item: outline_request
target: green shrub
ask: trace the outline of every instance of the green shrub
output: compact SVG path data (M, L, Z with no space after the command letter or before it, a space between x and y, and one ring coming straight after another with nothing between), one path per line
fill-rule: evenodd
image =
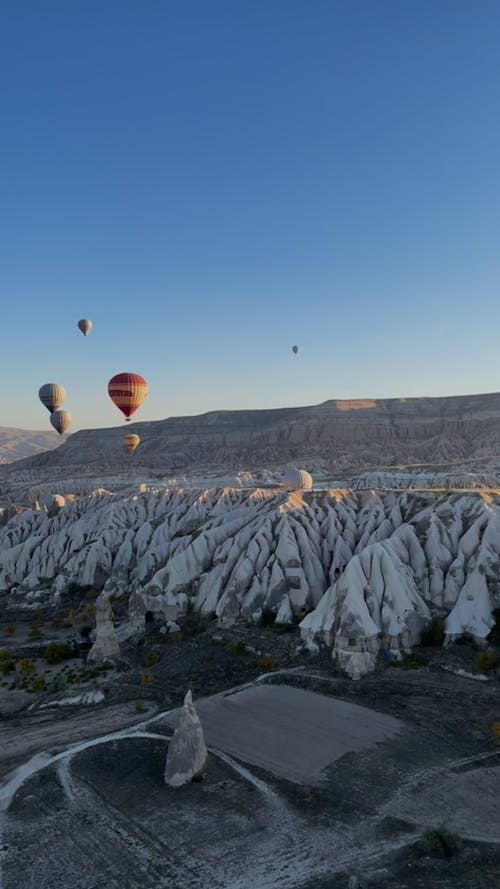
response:
M483 651L478 653L474 661L474 665L476 669L482 672L495 669L499 663L498 655L492 651Z
M143 713L146 709L145 705L143 701L140 700L135 702L135 712L138 713Z
M437 646L442 645L445 636L443 619L439 617L433 617L422 633L421 638L421 644L424 646Z
M244 654L246 650L245 644L242 642L231 643L228 647L228 651L231 655L236 656L240 656Z
M19 666L21 673L25 676L32 675L36 671L36 667L34 661L28 658L24 658L19 661Z
M182 642L182 633L179 631L175 631L168 634L168 639L173 642L178 643Z
M262 672L268 671L274 667L274 662L270 656L264 656L258 660L257 665L258 669Z
M449 858L457 854L462 845L460 837L453 834L445 828L439 827L424 832L413 848L419 857Z
M73 651L69 643L63 642L60 643L52 642L44 649L43 654L44 659L46 660L48 664L55 664L73 657Z
M41 631L38 627L33 626L30 631L29 635L29 639L32 641L38 641L43 638L43 635Z
M150 667L156 664L160 661L160 657L157 653L152 651L146 654L143 659L143 667Z
M0 675L6 675L15 671L15 662L10 651L6 650L0 650Z
M153 682L154 678L152 674L150 673L144 673L141 677L141 685L149 685Z
M6 626L4 629L4 634L12 636L16 631L16 626L11 624L11 625Z
M45 679L41 676L37 676L33 681L31 686L30 691L34 693L38 693L45 690Z

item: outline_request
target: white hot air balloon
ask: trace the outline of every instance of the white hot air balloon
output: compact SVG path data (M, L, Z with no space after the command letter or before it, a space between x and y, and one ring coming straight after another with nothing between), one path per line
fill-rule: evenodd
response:
M77 324L78 327L84 336L87 336L90 332L93 326L92 322L88 319L80 319Z
M56 410L51 413L50 418L51 424L58 433L62 435L69 429L72 421L71 414L67 411Z
M311 475L307 471L298 469L286 471L278 480L279 485L289 490L311 490L313 486L313 480Z

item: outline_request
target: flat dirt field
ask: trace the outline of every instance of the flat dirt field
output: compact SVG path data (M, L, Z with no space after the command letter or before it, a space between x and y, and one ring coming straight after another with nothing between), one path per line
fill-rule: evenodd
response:
M263 684L197 701L196 706L204 731L207 745L237 757L247 763L269 771L278 776L300 784L318 782L324 768L346 754L366 749L375 743L395 737L402 730L402 723L393 717L344 701L290 686ZM174 728L178 722L179 710L168 716L165 722Z

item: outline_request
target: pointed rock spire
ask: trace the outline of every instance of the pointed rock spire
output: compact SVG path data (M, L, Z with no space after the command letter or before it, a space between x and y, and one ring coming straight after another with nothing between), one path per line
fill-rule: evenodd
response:
M183 707L181 711L179 724L168 747L164 777L167 785L174 787L178 787L190 781L202 771L206 762L207 754L202 727L192 700L192 692L188 691L185 697Z

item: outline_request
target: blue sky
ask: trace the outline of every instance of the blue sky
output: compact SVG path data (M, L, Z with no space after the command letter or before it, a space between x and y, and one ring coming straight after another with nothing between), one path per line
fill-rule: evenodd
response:
M120 424L121 416L105 395L107 379L123 370L147 377L151 393L136 419L151 419L218 409L312 404L331 398L455 394L497 390L500 368L495 334L500 322L500 52L500 6L496 1L358 0L71 0L7 0L2 4L0 35L2 162L0 168L0 283L2 315L1 362L5 382L0 424L43 429L49 417L36 398L41 383L56 381L66 386L75 428ZM85 340L75 327L79 317L91 317L95 328ZM294 342L302 347L297 358L290 351Z

